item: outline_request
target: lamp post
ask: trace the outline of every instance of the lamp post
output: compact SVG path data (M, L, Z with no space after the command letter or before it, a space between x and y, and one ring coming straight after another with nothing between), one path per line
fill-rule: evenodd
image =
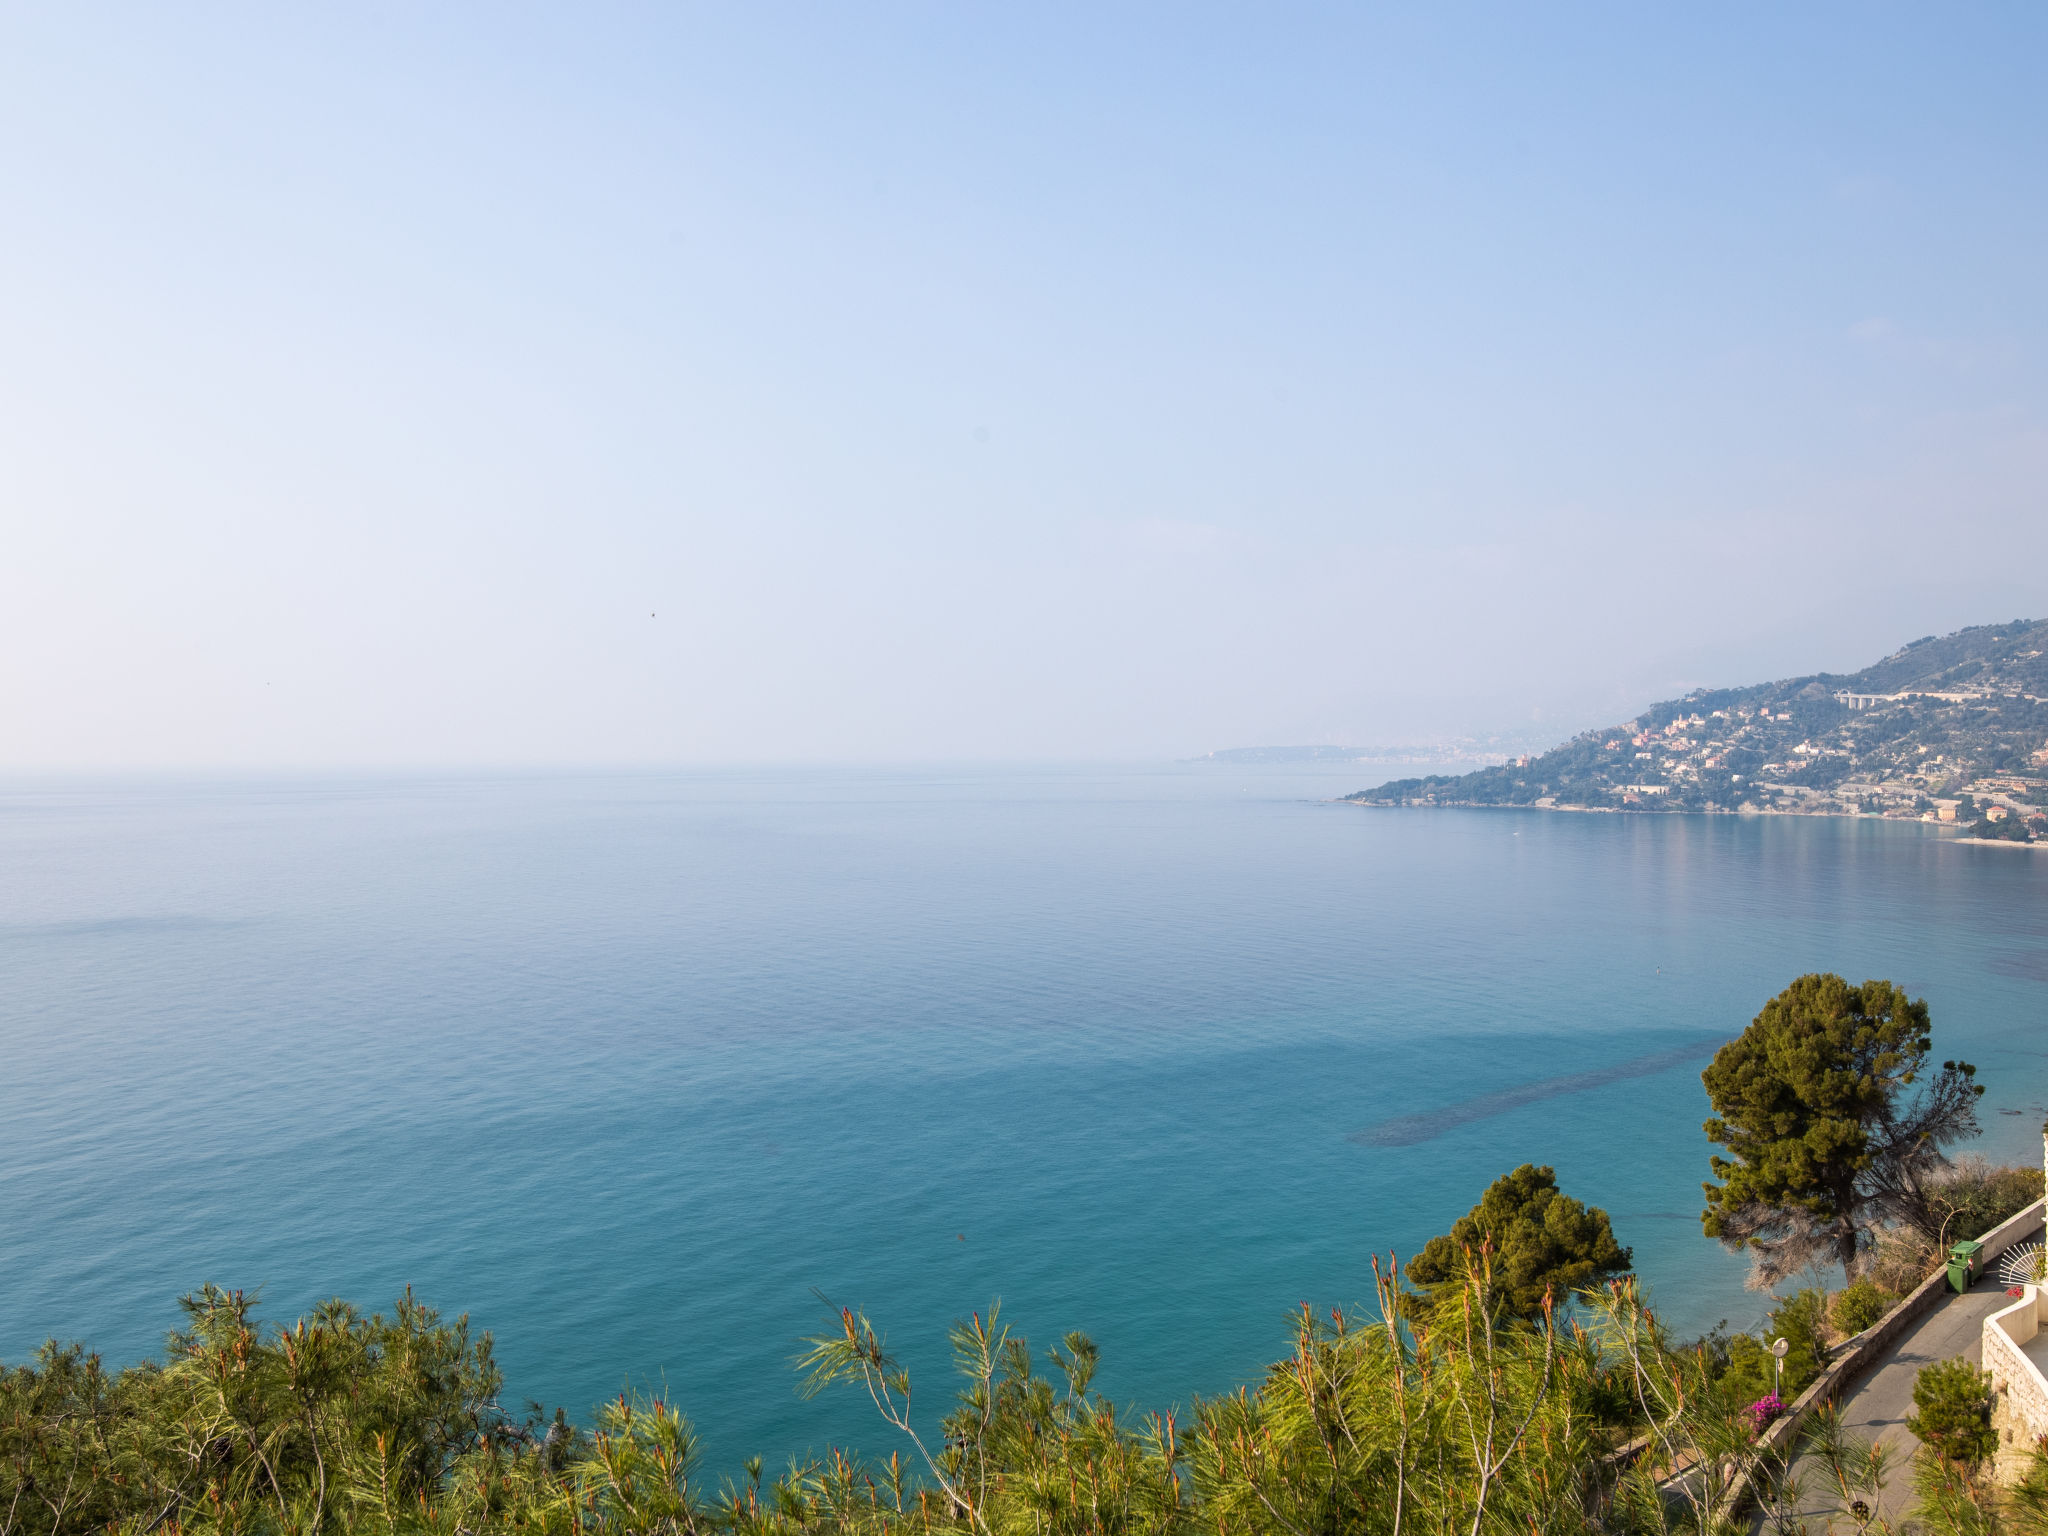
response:
M1774 1358L1774 1380L1773 1395L1782 1400L1781 1392L1782 1368L1783 1361L1789 1350L1789 1340L1783 1337L1778 1337L1773 1340L1769 1347L1771 1353Z

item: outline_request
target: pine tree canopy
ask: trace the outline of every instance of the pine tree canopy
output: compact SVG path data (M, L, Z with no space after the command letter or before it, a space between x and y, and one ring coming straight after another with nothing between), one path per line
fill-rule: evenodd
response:
M1432 1238L1405 1268L1410 1281L1438 1295L1461 1284L1466 1271L1465 1252L1490 1244L1493 1278L1506 1311L1521 1317L1540 1316L1546 1294L1557 1304L1568 1300L1572 1293L1629 1270L1632 1251L1617 1244L1607 1213L1561 1193L1552 1168L1525 1164L1489 1185L1478 1205L1455 1222L1450 1233Z
M1941 1147L1977 1132L1974 1103L1980 1093L1971 1064L1950 1061L1930 1076L1931 1027L1927 1006L1888 981L1873 980L1856 987L1834 974L1803 975L1767 1004L1741 1036L1722 1047L1702 1076L1714 1111L1704 1130L1729 1156L1713 1155L1702 1220L1706 1234L1755 1251L1759 1278L1768 1284L1815 1261L1840 1262L1851 1275L1875 1225L1887 1220L1927 1225L1926 1178L1945 1162Z

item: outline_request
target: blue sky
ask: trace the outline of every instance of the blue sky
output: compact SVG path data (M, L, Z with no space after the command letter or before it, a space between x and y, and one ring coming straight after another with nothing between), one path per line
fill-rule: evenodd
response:
M1235 745L1571 731L1689 687L1860 665L1923 633L2048 611L2043 14L2028 8L1362 8L1091 6L78 7L0 10L0 744L4 766L389 765L1180 756Z

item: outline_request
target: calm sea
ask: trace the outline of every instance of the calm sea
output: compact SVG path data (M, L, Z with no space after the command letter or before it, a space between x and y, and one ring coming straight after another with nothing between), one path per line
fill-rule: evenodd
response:
M382 1305L404 1287L495 1332L512 1400L535 1397L579 1413L629 1384L664 1387L699 1420L714 1470L836 1441L889 1447L851 1398L799 1399L790 1360L825 1317L815 1292L871 1310L939 1408L947 1320L1002 1297L1004 1317L1042 1346L1079 1326L1103 1346L1105 1391L1152 1408L1249 1381L1284 1348L1291 1308L1368 1301L1373 1251L1411 1252L1518 1162L1553 1163L1566 1189L1608 1209L1668 1317L1683 1331L1758 1315L1735 1260L1698 1235L1703 1060L1796 973L1891 976L1931 1001L1938 1049L1981 1065L1987 1154L2034 1160L2048 1091L2048 853L1949 844L1917 824L1365 809L1322 803L1359 777L1169 765L1152 769L697 773L664 776L14 784L0 791L0 1360L17 1360L46 1336L85 1339L119 1363L155 1352L180 1293L208 1280L261 1290L274 1318L333 1294Z

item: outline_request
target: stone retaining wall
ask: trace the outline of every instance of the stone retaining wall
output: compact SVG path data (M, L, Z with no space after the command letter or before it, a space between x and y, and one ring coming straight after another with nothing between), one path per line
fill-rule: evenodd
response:
M2023 1349L2040 1331L2042 1296L2039 1286L2027 1285L2021 1300L1986 1319L1982 1332L1982 1365L1992 1378L1994 1395L1991 1423L1999 1439L1993 1467L1995 1480L2010 1485L2024 1473L2035 1445L2048 1430L2048 1382Z

